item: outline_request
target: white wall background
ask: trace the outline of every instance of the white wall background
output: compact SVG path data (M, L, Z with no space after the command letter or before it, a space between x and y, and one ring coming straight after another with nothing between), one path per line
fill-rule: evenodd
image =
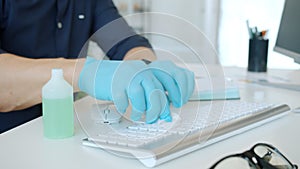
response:
M284 0L115 0L113 1L131 4L143 2L148 11L167 13L184 19L198 29L204 32L213 45L217 50L217 55L215 56L207 55L207 62L214 63L218 60L222 65L229 66L247 67L249 38L246 26L246 20L250 20L250 26L257 26L260 30L265 29L269 29L269 39L268 66L270 68L299 69L300 67L298 64L294 63L293 59L275 52L273 50L275 43L284 3ZM149 37L155 47L164 49L167 51L171 51L189 62L195 62L191 56L191 52L182 47L182 45L160 37ZM147 18L145 25L146 26L145 30L149 31L171 26L167 22L157 24L156 20L151 20L151 18ZM198 43L192 33L185 38L194 46L196 46L200 52L201 50L204 58L205 53L210 53L211 51L206 51L206 46ZM172 31L179 34L186 31L184 27L172 27ZM137 24L138 19L133 22ZM137 12L130 9L128 11Z
M219 35L219 44L218 46L220 62L224 65L229 65L245 67L247 66L248 56L248 50L249 40L248 32L246 26L246 21L248 18L250 22L250 26L257 26L260 30L267 29L269 30L269 40L268 63L268 68L278 68L295 69L300 68L300 66L294 63L293 59L275 52L273 50L275 43L280 22L282 12L284 4L284 0L221 0L220 22Z
M151 18L150 25L150 31L169 30L170 34L178 35L179 40L181 40L189 45L190 48L195 51L194 53L189 49L183 46L182 44L175 41L172 41L173 39L155 36L150 39L155 48L160 48L169 51L173 52L176 56L180 57L185 62L191 62L218 63L217 56L214 49L212 48L216 48L218 43L217 39L218 33L219 13L218 6L219 0L151 0L151 12L164 13L170 15L174 17L178 17L178 23L174 20L166 21L168 20L159 21L163 19L157 17ZM164 56L159 55L159 58ZM204 35L208 37L204 37Z

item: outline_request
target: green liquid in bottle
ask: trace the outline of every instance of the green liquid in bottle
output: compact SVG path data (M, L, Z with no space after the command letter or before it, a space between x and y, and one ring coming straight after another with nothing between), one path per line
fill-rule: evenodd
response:
M71 96L66 98L60 99L51 99L43 98L43 114L44 132L44 136L48 138L55 139L65 138L73 136L74 132L74 120L73 101L73 97Z

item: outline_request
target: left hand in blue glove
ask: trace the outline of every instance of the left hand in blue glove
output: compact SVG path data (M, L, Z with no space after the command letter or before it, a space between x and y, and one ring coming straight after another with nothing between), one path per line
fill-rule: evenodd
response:
M176 66L173 62L169 61L155 61L148 65L150 69L156 77L162 84L165 90L167 91L169 100L171 101L174 106L174 107L180 108L183 104L187 103L194 90L194 73L186 69Z

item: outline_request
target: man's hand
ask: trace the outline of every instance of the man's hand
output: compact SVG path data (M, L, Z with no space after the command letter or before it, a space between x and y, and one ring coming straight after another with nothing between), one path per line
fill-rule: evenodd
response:
M176 66L173 62L169 61L155 61L150 64L149 63L149 67L155 76L162 84L165 90L167 91L169 100L173 103L174 107L178 108L187 103L194 90L194 73L186 69Z
M146 113L146 123L152 123L156 122L158 118L168 121L171 121L169 104L162 85L148 68L146 64L142 61L134 60L136 61L118 61L98 60L88 57L80 75L78 85L81 90L98 99L113 101L119 112L124 113L129 104L129 99L132 105L131 119L136 121L140 119L145 111Z
M155 53L151 49L144 47L137 47L130 50L126 55L124 59L127 60L145 60L152 61L148 68L150 68L152 72L156 77L163 85L168 94L169 99L175 107L180 107L187 102L192 93L194 89L194 73L186 69L180 68L170 61L154 61L157 59Z

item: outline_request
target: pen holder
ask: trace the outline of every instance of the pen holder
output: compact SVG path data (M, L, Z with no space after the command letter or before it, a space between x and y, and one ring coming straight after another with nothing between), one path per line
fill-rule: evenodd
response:
M263 39L254 38L249 40L249 50L248 67L248 71L255 72L266 72L267 70L267 64L268 48L269 40Z

